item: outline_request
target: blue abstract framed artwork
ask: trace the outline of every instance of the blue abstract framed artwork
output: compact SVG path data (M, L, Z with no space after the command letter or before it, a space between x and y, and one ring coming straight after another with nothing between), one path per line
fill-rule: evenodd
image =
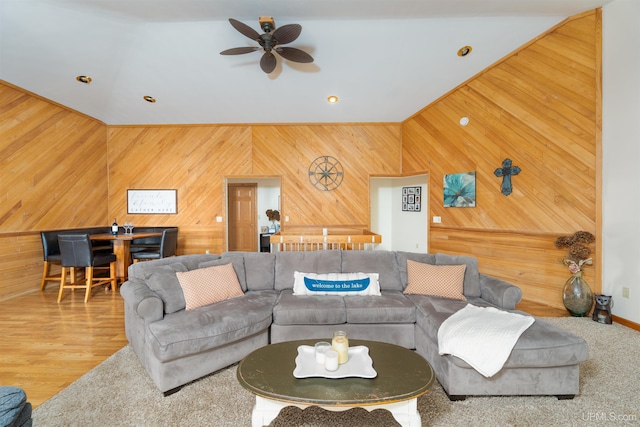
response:
M475 172L469 172L453 174L448 174L444 175L444 207L476 207L476 173Z

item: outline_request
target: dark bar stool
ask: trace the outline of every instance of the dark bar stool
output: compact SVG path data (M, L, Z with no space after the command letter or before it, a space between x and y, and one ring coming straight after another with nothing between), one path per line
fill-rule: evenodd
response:
M59 234L58 239L61 256L61 261L62 269L58 302L60 302L65 288L73 289L80 288L86 289L84 302L87 303L91 295L91 288L110 283L112 291L115 293L117 286L116 263L116 254L99 252L94 253L91 241L88 234ZM81 282L75 280L75 277L71 277L70 283L67 283L66 276L66 272L68 268L85 268L85 280ZM109 266L109 278L98 277L94 277L94 267Z
M161 239L160 246L157 250L148 250L132 253L133 262L136 263L142 260L148 260L159 259L176 255L178 228L168 228L163 230Z

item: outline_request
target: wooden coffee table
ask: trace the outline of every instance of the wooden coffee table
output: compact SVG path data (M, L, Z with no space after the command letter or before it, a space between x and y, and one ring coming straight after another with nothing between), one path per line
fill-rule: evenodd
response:
M256 402L252 414L252 426L256 427L270 424L277 416L281 409L288 406L295 406L303 409L309 406L318 406L328 410L341 411L356 407L361 407L370 411L377 409L388 409L402 426L421 426L421 420L417 408L417 398L428 391L436 380L433 370L426 360L415 352L399 346L380 342L359 340L350 340L350 346L364 345L368 347L377 375L374 379L356 378L329 379L325 378L294 378L293 373L296 366L295 359L300 345L312 345L319 340L304 340L284 342L265 346L253 352L240 362L237 371L237 377L241 385L256 395Z

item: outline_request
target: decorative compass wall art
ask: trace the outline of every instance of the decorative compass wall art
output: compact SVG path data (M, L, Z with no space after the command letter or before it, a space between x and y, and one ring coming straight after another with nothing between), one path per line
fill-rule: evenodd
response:
M313 161L310 166L308 172L310 183L318 189L324 191L328 191L335 190L342 183L344 176L343 168L340 162L335 158L331 156L320 156Z

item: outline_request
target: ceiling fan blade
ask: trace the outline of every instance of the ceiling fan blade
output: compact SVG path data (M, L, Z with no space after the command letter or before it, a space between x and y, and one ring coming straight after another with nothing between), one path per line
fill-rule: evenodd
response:
M297 39L300 34L302 29L301 25L297 24L290 24L277 28L272 34L275 39L276 39L278 44L286 44L292 42Z
M234 28L241 33L247 37L253 40L258 41L260 37L259 33L255 30L247 25L239 21L229 17L229 21Z
M264 72L268 74L272 72L275 68L277 63L276 58L271 52L267 51L268 52L265 52L261 59L260 64L261 68Z
M238 48L233 48L225 50L219 53L222 55L235 55L249 53L262 49L259 47L236 47Z
M286 59L290 61L301 63L310 63L314 61L313 57L307 53L299 49L291 47L277 47L276 52Z

